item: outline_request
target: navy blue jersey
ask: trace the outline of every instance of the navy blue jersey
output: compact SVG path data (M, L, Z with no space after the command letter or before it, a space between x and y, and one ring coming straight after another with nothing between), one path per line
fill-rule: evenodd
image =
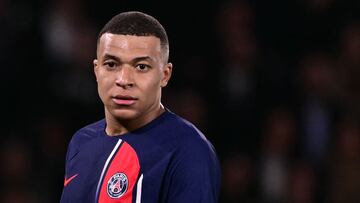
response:
M107 202L116 203L205 203L213 203L218 201L220 181L220 170L218 160L212 145L197 128L185 120L170 112L166 111L156 119L144 126L136 130L120 136L109 136L105 133L106 121L102 120L85 127L76 132L69 145L66 160L66 166L64 187L60 203L87 203L96 202L103 203Z

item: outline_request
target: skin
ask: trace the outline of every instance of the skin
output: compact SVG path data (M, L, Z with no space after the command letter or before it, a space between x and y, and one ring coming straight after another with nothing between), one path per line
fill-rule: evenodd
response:
M93 60L95 74L98 86L98 93L105 107L106 133L111 136L124 134L147 124L164 112L164 108L161 104L161 88L166 86L171 76L172 70L172 64L167 62L165 51L161 48L160 39L153 36L143 36L121 35L105 33L100 38L97 50L97 59Z

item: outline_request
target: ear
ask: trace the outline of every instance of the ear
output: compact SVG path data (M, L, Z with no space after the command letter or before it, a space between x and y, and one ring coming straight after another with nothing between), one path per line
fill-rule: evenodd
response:
M98 64L98 60L96 59L94 59L93 62L93 66L96 79L96 81L98 81L97 77L98 79L98 68L99 68Z
M161 81L161 87L165 87L170 79L171 78L172 70L173 66L172 63L167 63L164 67L162 71L163 73L163 77Z

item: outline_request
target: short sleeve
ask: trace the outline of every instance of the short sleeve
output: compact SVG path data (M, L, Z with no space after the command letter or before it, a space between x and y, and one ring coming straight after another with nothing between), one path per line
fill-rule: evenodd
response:
M166 182L164 202L167 203L182 203L186 202L193 203L213 203L218 202L220 183L220 169L218 159L214 149L210 143L205 140L201 140L201 142L189 142L183 143L181 147L176 152L171 164Z

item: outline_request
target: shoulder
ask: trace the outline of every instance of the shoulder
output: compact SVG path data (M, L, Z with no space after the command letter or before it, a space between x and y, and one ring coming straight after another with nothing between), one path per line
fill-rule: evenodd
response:
M70 151L79 151L77 150L81 147L80 146L91 140L100 136L101 136L103 129L104 131L105 124L105 120L103 119L88 125L80 129L76 132L74 133L68 147Z
M103 119L88 125L80 129L76 132L75 133L72 139L72 141L84 141L98 137L102 132L104 130L105 124L105 120Z
M167 195L165 199L169 202L216 202L218 198L218 193L220 185L220 165L214 147L201 131L194 125L190 122L174 114L173 114L171 123L173 127L170 135L176 142L168 170L166 176L165 184L168 184L167 191L165 192Z
M205 161L211 159L213 160L217 158L214 146L212 144L206 137L194 124L183 118L173 113L172 112L169 121L172 127L171 131L171 135L173 139L177 142L176 152L177 156L187 159L192 159L195 161L201 161L199 162Z
M178 141L179 142L183 144L189 144L202 145L207 148L208 147L213 148L212 144L210 142L206 137L194 124L178 115L171 113L172 114L171 118L172 122L171 124L173 128L173 136L175 136Z

